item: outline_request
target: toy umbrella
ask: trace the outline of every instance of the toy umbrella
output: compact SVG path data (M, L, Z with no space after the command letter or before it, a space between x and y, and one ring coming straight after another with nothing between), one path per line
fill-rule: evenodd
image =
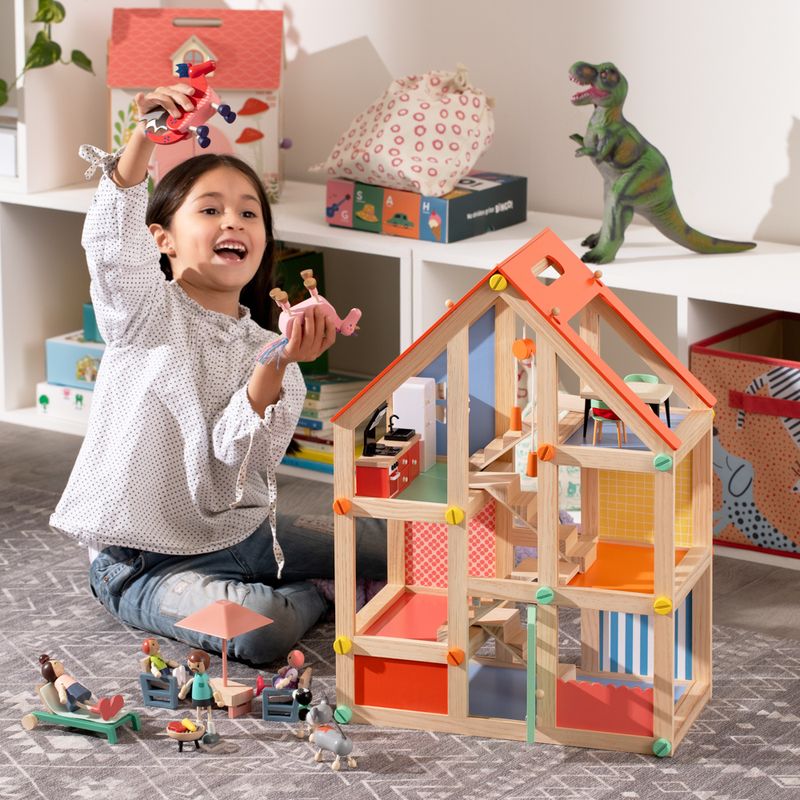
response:
M217 637L222 638L222 676L223 686L227 686L227 641L234 637L272 623L274 620L228 600L218 600L203 609L188 616L177 622L176 626Z

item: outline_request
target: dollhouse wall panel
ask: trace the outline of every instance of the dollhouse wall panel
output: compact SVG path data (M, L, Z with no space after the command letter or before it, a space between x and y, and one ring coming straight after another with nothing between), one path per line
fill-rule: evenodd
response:
M599 470L599 538L652 544L654 527L654 484L653 475L649 474L611 470ZM676 471L675 490L675 545L681 547L692 547L692 455L681 460Z
M652 617L648 615L640 615L620 612L598 611L598 659L600 671L652 676L654 643ZM675 614L674 678L692 680L692 645L693 601L691 592Z
M447 588L447 524L409 521L405 523L405 544L406 584ZM495 504L492 500L475 516L469 520L468 567L470 577L495 577Z

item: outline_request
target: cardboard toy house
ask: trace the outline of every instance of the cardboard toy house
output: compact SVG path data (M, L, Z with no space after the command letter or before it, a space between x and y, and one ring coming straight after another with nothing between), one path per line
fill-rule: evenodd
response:
M334 473L337 699L351 706L358 722L663 755L674 752L711 694L712 396L603 283L601 273L592 271L547 229L496 267L334 417L335 463ZM355 532L359 516L387 519L388 586L356 613ZM436 461L425 470L420 455L432 433L426 422L408 428L401 406L409 404L408 380L434 384ZM558 472L567 466L580 468L580 527L559 523ZM534 351L536 360L533 411L528 420L515 409L515 359ZM618 376L601 357L600 320L628 347L640 375ZM559 616L580 616L582 649L578 662L559 652ZM514 447L535 436L531 472L537 473L534 489L524 490L514 469ZM595 445L583 422L587 407L593 419L602 410L622 425L619 443L613 424ZM579 395L559 391L558 367L578 378ZM366 419L365 454L355 457L355 431ZM364 479L370 468L387 480ZM558 275L552 282L542 274L551 266ZM672 395L669 425L663 403Z
M209 120L211 144L205 149L200 148L195 137L170 145L156 148L150 170L155 182L173 166L191 156L206 152L233 153L249 163L263 179L271 199L275 199L280 191L281 173L279 156L281 143L281 90L283 51L283 15L281 11L243 11L222 9L147 8L119 8L114 10L108 56L108 84L111 95L110 147L114 151L126 142L137 121L133 99L137 93L179 81L176 70L178 63L198 64L208 60L217 62L217 69L209 78L209 83L221 98L238 116L230 126L222 118Z

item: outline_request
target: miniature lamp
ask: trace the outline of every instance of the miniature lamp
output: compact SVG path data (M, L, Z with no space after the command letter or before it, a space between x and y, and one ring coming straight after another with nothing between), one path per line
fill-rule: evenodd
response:
M176 623L177 626L222 639L222 685L227 688L227 641L237 636L267 625L272 624L273 620L236 603L226 600L218 600L203 609L188 616Z

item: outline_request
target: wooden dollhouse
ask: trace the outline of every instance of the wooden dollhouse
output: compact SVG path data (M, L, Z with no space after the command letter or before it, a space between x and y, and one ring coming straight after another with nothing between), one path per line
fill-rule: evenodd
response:
M338 701L352 707L357 722L662 755L673 753L711 695L712 425L714 398L603 283L601 272L589 270L550 230L544 231L492 270L333 418L335 447L334 477L337 687ZM392 421L398 393L410 380L433 385L435 428L415 426L398 438L385 434L370 455L356 457L356 430L385 416ZM387 520L388 586L356 612L355 536L359 516ZM600 332L613 332L647 373L620 378L601 356ZM559 471L569 467L580 470L580 525L559 522ZM528 419L515 408L515 357L535 351L535 376ZM578 663L559 654L559 611L580 608L581 653ZM584 415L601 401L625 430L587 439ZM528 476L514 471L514 449L532 441ZM671 394L683 401L666 420L659 404ZM435 434L435 459L424 464L419 456ZM571 394L558 388L565 373L579 387ZM371 466L387 476L385 482L364 479Z

